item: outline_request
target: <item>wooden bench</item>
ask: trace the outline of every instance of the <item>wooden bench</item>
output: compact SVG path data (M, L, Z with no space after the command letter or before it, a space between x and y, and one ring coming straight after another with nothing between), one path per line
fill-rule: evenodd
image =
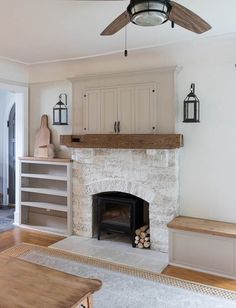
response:
M210 220L179 216L168 224L169 232L169 264L172 265L191 269L231 278L236 278L236 224Z

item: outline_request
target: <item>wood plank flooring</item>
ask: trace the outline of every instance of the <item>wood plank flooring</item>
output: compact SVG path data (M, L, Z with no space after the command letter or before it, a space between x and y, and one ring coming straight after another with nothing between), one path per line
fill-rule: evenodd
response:
M190 281L197 282L203 284L221 288L229 290L236 291L236 280L221 277L209 274L199 272L191 270L168 265L163 271L162 274Z
M27 229L19 228L14 228L14 229L0 233L0 252L6 249L23 242L33 244L44 246L46 247L63 239L64 237L46 233L41 232L31 231ZM195 271L185 269L172 266L167 266L162 273L170 276L187 280L226 289L236 291L236 280L224 278L208 274L202 273Z
M46 246L46 247L53 244L58 241L62 240L64 237L46 233L41 232L31 231L27 229L19 228L14 228L14 229L0 233L0 252L6 249L23 242L42 246Z

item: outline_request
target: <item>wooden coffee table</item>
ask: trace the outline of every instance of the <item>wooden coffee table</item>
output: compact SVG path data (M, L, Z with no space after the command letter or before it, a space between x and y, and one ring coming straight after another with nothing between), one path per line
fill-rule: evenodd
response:
M84 308L92 308L92 294L101 288L102 284L101 280L83 278L62 272L15 258L4 255L0 255L0 306L6 308L15 308L19 307L23 308L69 308L73 307Z

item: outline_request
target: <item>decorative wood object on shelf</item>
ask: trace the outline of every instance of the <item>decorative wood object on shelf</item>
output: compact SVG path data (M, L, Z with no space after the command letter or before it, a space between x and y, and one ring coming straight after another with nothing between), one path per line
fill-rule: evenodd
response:
M41 118L41 125L39 129L37 131L35 138L34 153L34 157L51 158L53 158L55 153L54 152L54 146L55 145L51 144L51 131L48 126L48 117L45 113Z
M107 148L130 149L174 149L178 148L183 147L183 135L179 134L117 134L90 134L86 135L60 135L60 144L68 147L81 148Z
M71 235L71 159L52 159L29 157L23 157L18 160L20 160L20 179L19 200L20 225L32 229L60 234L63 235Z

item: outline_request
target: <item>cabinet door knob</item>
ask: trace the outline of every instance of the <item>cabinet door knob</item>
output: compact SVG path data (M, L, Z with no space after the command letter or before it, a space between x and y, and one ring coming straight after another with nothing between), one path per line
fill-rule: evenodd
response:
M115 120L114 125L114 131L116 134L117 130L117 122Z
M117 128L119 134L120 132L120 121L118 121L118 125Z

